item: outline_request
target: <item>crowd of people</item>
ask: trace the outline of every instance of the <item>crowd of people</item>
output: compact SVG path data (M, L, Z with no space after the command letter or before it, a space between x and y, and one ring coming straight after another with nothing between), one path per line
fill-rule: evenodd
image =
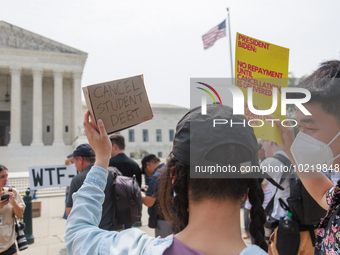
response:
M106 184L107 173L112 147L102 122L98 120L99 133L92 125L87 112L84 122L85 132L92 147L96 153L96 160L82 186L73 197L73 209L67 224L65 239L69 254L103 254L111 252L118 254L267 254L338 254L340 238L338 234L340 210L338 197L340 188L329 177L329 172L339 168L340 160L340 81L340 61L328 61L299 84L300 88L308 89L311 93L311 100L303 105L313 115L305 115L298 107L295 118L301 130L295 138L294 128L277 124L282 133L283 145L270 141L256 139L252 128L244 127L240 131L236 127L211 129L200 113L200 108L193 109L180 120L177 126L172 149L165 166L150 156L142 162L143 171L151 176L151 188L156 183L156 192L151 194L149 189L142 201L149 207L157 204L162 215L161 220L176 234L161 238L154 238L135 228L129 229L119 232L102 230L97 227L100 219L101 203L105 197L103 190ZM284 166L291 170L287 173L283 172L268 173L271 181L251 176L243 176L219 179L209 178L190 178L190 170L193 158L201 163L205 161L239 166L245 164L268 166ZM239 210L245 199L248 199L248 209L250 213L250 223L246 227L254 245L246 247L241 237L240 218ZM243 116L233 115L230 107L219 105L208 105L207 114L211 118L242 120ZM317 164L323 165L322 171L312 171ZM270 236L269 240L265 240L265 224ZM300 98L302 94L292 93L289 97ZM190 126L195 126L195 131L190 133ZM307 168L301 171L299 165ZM204 139L208 133L210 139ZM196 146L198 139L201 146ZM86 207L85 213L79 214ZM319 216L318 223L314 222Z
M219 119L241 123L247 118L233 114L233 109L224 105L207 105L207 115L202 115L200 106L191 110L178 122L171 152L164 165L154 154L148 154L143 157L140 168L137 163L125 155L124 137L118 134L109 137L101 120L97 121L98 131L91 122L87 111L84 120L84 127L89 143L78 146L74 152L68 156L68 162L74 163L79 173L70 184L66 205L67 222L65 236L68 254L189 254L193 255L212 254L271 254L275 255L296 254L340 254L340 184L337 179L340 163L340 61L332 60L321 64L320 68L302 81L298 87L310 90L311 99L302 105L312 114L308 115L297 108L295 118L300 129L296 136L292 125L276 123L282 135L283 144L256 138L252 126L212 126L212 120ZM113 217L116 198L113 183L116 174L135 178L142 192L142 202L148 209L150 227L155 228L155 237L151 237L131 224L116 224ZM0 201L0 229L4 242L0 241L0 254L16 254L15 244L14 217L22 217L25 206L17 190L6 188L8 169L0 164L0 181L1 195L9 193L9 199ZM224 178L190 178L195 165L211 164L232 165L238 170L245 165L269 169L271 167L284 168L290 171L269 171L260 176L240 171ZM240 208L244 202L245 236L241 236ZM247 247L242 239L251 237L252 245ZM289 93L289 98L301 98L301 93ZM147 185L142 188L142 174L146 175Z

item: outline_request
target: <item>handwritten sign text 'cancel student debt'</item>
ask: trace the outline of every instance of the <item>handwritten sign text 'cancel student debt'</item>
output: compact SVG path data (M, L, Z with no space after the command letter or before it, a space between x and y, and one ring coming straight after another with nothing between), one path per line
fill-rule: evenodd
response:
M39 166L35 166L29 167L29 176L30 186L31 190L34 190L55 187L64 187L69 186L71 181L73 177L77 175L77 171L73 163L70 165L61 165Z
M102 120L106 129L107 133L112 133L135 125L153 118L153 114L147 95L144 84L143 75L132 77L93 85L82 88L83 90L88 110L89 109L92 121L96 124L98 119Z

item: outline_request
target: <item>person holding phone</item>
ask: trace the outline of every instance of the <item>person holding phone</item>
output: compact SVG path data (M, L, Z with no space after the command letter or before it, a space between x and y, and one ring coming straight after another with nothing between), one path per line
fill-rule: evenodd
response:
M0 164L0 194L1 198L0 203L0 255L17 255L17 249L15 243L16 234L15 233L15 217L20 218L22 217L26 206L21 197L19 193L15 188L11 188L10 192L10 187L6 187L8 179L8 169L4 166Z

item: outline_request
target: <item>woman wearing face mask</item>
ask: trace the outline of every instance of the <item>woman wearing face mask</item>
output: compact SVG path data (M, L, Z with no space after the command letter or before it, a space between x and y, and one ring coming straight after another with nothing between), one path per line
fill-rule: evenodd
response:
M296 119L301 130L294 141L294 132L293 128L283 127L278 121L278 126L282 131L282 137L285 144L281 147L287 154L292 162L296 167L296 171L301 179L306 189L319 205L328 210L321 222L318 231L315 246L315 254L340 254L340 182L334 187L333 182L327 178L323 172L327 172L331 175L335 173L339 172L340 162L340 61L332 60L321 64L321 67L301 82L298 87L308 89L311 93L311 100L302 106L312 115L309 115L301 109L296 109ZM298 94L290 95L295 98L300 98Z

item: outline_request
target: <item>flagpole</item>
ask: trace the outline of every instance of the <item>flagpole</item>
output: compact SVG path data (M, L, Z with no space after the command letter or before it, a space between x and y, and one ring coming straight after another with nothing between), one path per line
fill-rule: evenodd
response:
M232 82L234 85L234 78L233 67L232 52L231 36L230 27L230 23L229 8L227 8L228 16L228 23L229 33L229 37L230 53L230 62L231 72Z

